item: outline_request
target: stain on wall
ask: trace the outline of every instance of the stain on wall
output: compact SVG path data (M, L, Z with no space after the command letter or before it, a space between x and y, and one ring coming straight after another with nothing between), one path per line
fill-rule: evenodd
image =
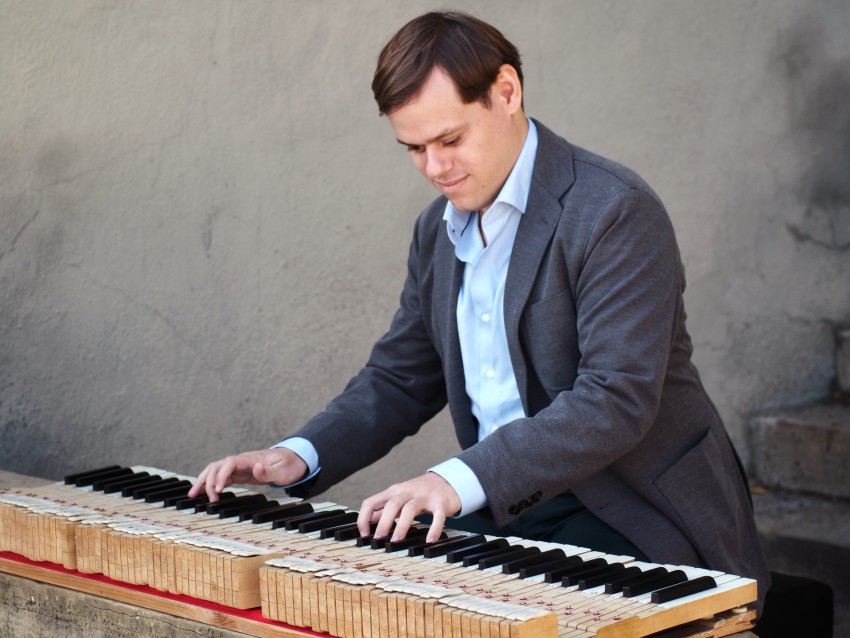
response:
M799 223L787 225L788 230L797 241L809 242L828 250L850 251L850 56L833 54L827 48L829 41L823 27L814 19L806 19L789 30L776 56L775 68L786 79L789 95L790 121L804 166L797 187L798 195L806 207Z

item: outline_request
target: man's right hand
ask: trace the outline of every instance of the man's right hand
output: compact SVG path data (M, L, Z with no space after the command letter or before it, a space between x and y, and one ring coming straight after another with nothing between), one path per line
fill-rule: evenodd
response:
M289 485L303 478L309 468L301 457L288 448L273 448L269 449L246 452L210 463L198 476L188 494L191 499L205 491L211 502L216 502L224 489L233 483L254 484L266 484Z

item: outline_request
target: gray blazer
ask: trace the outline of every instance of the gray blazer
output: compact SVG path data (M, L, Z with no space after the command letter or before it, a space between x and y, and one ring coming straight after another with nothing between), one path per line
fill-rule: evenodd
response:
M297 432L315 445L323 468L313 481L293 491L303 496L318 493L381 457L448 404L462 451L458 456L481 480L495 524L503 526L528 508L571 489L590 511L626 536L654 562L700 565L758 579L762 598L770 578L755 526L746 479L721 421L691 361L692 345L685 326L684 273L671 222L658 197L640 177L622 166L573 146L538 123L539 143L527 209L518 228L506 282L504 307L509 350L526 417L507 424L479 443L465 388L455 310L464 265L456 259L442 220L446 199L440 196L418 218L410 251L407 278L389 331L375 345L368 363L329 406Z

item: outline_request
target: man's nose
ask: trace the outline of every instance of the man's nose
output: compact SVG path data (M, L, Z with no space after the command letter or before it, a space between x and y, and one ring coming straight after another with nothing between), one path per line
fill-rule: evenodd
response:
M426 157L426 176L431 179L436 179L445 175L450 171L451 165L451 160L450 153L443 149L432 148L427 150L427 147L425 151Z

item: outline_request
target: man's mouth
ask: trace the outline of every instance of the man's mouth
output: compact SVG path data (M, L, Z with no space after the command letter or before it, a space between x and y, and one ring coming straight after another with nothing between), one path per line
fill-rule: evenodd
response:
M459 178L451 180L447 180L437 181L434 182L438 189L442 192L447 194L456 191L464 183L468 176L464 176Z

